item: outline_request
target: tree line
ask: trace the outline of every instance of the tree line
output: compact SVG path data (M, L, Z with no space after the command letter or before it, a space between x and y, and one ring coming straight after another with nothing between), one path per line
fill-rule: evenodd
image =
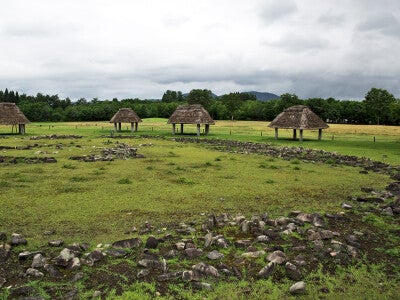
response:
M287 93L282 95L277 99L261 102L252 94L237 92L216 96L208 89L195 89L186 95L179 91L167 90L160 101L156 100L126 99L118 100L117 98L102 100L95 98L88 100L82 98L76 101L72 101L68 98L62 99L57 95L46 95L39 93L35 96L23 94L8 89L0 90L0 102L15 102L31 122L64 121L96 121L109 120L121 108L131 108L142 118L169 118L178 105L199 103L203 105L215 120L231 119L236 120L250 120L271 121L283 110L294 105L306 105L324 120L331 123L368 124L400 125L400 101L384 89L372 88L366 95L363 101L344 100L316 98L300 99L297 95Z

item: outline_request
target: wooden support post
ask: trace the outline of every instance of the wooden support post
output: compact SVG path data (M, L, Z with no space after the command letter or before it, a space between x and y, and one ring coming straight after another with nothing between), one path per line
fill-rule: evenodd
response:
M321 140L322 138L322 129L319 129L318 134L318 140Z
M135 122L135 132L139 131L138 130L138 122Z
M200 136L200 124L197 124L197 136Z
M175 135L175 123L173 123L172 126L172 134Z
M275 128L275 139L278 140L278 128Z
M293 140L296 140L297 136L297 132L296 129L293 129Z
M205 135L208 135L209 134L209 130L210 126L211 125L207 124L205 126Z
M19 134L25 134L25 124L20 124L18 125L19 129Z
M117 124L118 123L114 123L114 131L117 132L118 131Z
M182 136L183 133L183 129L184 125L185 124L181 123L181 131L180 132Z
M121 129L121 123L118 123L118 130L120 133Z
M134 126L134 122L131 122L131 132L134 132L135 131Z
M301 142L303 142L303 129L300 129L300 133L299 140Z

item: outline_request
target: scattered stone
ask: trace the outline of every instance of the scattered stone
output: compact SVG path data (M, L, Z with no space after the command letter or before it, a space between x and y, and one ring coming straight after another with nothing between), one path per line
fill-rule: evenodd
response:
M100 290L99 292L98 290L94 292L92 298L100 298L102 294Z
M151 272L147 269L141 269L143 270L139 270L137 274L138 279L139 278L142 278L147 277L150 273Z
M174 279L182 278L183 271L178 271L178 272L163 274L159 275L157 278L157 280L162 282L165 281L176 280Z
M109 249L111 250L107 250L106 253L108 256L117 258L126 256L127 255L127 251L120 249Z
M268 236L264 235L259 235L261 236L257 236L255 240L255 242L264 243L266 243L270 241L270 238Z
M214 267L206 264L202 262L200 262L192 267L193 270L198 272L206 276L208 276L219 277L219 273L217 269Z
M27 245L27 240L20 235L21 234L13 233L11 237L11 242L9 243L13 246Z
M142 240L138 238L131 238L133 239L128 239L115 242L111 245L115 248L120 249L130 248L128 249L138 248L143 244Z
M64 242L63 240L51 240L53 241L49 241L48 245L52 247L59 247L63 246Z
M77 257L75 257L69 262L68 269L72 270L76 270L81 268L81 262L79 258Z
M204 282L200 282L194 281L193 283L192 281L192 285L195 289L202 290L211 290L212 288L211 284Z
M345 203L343 203L341 207L345 209L351 209L354 207L352 205Z
M70 259L71 261L75 256L74 252L71 250L67 248L64 248L60 253L60 255L53 259L54 263L58 266L67 267L69 263Z
M165 268L163 262L157 260L149 259L142 259L138 261L138 266L147 268L151 269L155 269L164 270Z
M31 268L39 268L44 267L44 266L46 263L46 259L42 254L38 253L33 258L32 265L31 263Z
M240 248L246 248L251 245L251 240L238 240L234 242L235 247Z
M245 258L257 258L262 256L266 254L267 253L263 250L259 250L261 251L255 251L242 253L242 255L241 256Z
M224 254L221 253L216 250L214 250L212 251L207 254L207 258L211 260L219 260L224 258Z
M264 279L268 277L273 273L275 269L276 263L272 262L270 262L266 265L268 266L263 267L258 273L258 277Z
M34 268L28 268L25 274L28 276L35 277L43 277L44 275L43 273Z
M184 250L185 248L185 243L183 242L179 242L175 244L175 245L178 251L179 250Z
M289 262L288 261L285 265L285 270L287 277L293 280L298 281L300 280L302 276L300 271L298 270L297 266Z
M20 260L26 260L27 258L32 257L40 252L32 252L28 251L24 251L18 254L19 261Z
M156 249L158 245L159 242L158 239L153 236L149 236L146 242L145 247L151 249Z
M45 264L44 266L44 270L48 273L50 277L55 278L62 278L64 275L53 265L49 264Z
M290 287L290 290L289 290L292 295L302 294L305 293L306 287L306 286L305 282L301 281L297 282Z
M282 264L287 261L287 257L284 252L277 250L279 251L275 251L267 256L267 260L270 262L273 262L277 264Z
M203 255L203 251L201 249L193 248L188 248L184 250L187 257L190 259L196 258L202 255Z

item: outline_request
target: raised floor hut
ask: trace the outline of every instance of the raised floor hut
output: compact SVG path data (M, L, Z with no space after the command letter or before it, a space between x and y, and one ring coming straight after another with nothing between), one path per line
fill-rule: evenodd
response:
M209 129L210 125L214 125L215 123L211 117L206 109L201 105L199 104L194 104L190 105L182 105L178 106L174 113L171 116L168 121L168 124L172 124L172 134L175 134L176 129L175 127L177 123L181 125L180 133L183 134L183 128L184 124L197 124L197 135L200 136L200 128L201 124L205 124L205 135L209 134Z
M114 123L115 132L116 131L121 131L121 123L130 123L131 125L131 132L138 131L138 123L142 121L134 111L130 108L120 108L117 113L111 118L110 123Z
M278 139L278 129L293 129L293 139L297 139L297 130L299 130L299 140L302 141L303 139L303 130L318 130L318 140L321 140L322 136L322 129L325 129L329 127L324 121L309 108L306 106L300 105L296 105L286 109L275 118L268 126L275 129L275 139Z
M25 125L29 123L31 123L30 122L18 107L15 103L2 102L1 104L0 102L0 125L7 125L18 126L18 133L21 134L25 134Z

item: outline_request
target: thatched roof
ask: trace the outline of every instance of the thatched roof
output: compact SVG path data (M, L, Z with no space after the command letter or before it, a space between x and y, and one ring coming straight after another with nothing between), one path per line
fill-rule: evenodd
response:
M5 125L10 125L27 124L31 122L25 117L25 116L15 103L1 102L0 105L0 124Z
M296 105L286 109L275 118L268 126L274 128L297 129L324 129L329 127L324 121L307 107L302 105Z
M120 108L117 113L111 118L110 123L133 123L142 122L142 121L134 111L130 108Z
M182 105L178 106L174 113L171 116L168 121L168 124L207 124L214 125L215 123L209 114L207 110L204 109L202 105L198 104L193 104L191 105L185 105L187 106Z

